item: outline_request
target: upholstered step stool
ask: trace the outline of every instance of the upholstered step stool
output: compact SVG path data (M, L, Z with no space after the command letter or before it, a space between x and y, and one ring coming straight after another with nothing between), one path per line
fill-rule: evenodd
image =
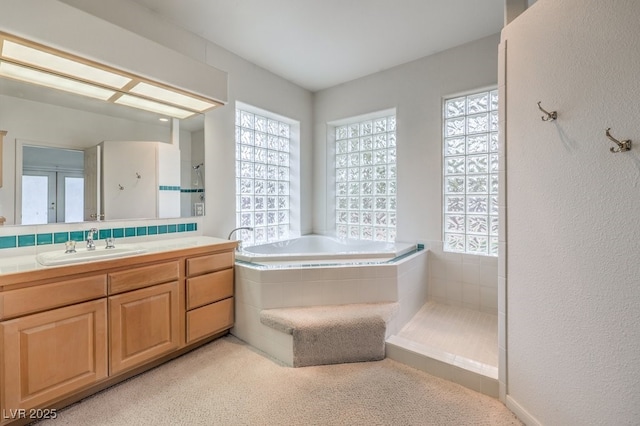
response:
M398 311L399 303L372 303L364 304L331 305L268 309L260 311L260 323L293 336L293 367L380 360L385 357L385 341L387 324Z

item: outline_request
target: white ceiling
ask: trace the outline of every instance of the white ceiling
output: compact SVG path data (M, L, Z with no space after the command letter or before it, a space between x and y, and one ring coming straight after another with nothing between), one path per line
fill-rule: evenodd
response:
M503 25L505 0L132 0L184 28L308 90L315 91L330 87L499 32Z

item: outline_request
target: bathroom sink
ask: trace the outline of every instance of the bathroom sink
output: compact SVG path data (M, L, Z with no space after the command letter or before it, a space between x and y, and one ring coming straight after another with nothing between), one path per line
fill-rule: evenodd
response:
M145 253L147 250L139 246L128 244L120 244L114 248L108 249L101 247L91 251L84 248L76 249L76 253L67 253L58 251L41 253L36 256L37 262L44 266L54 266L105 260L123 257L138 254Z

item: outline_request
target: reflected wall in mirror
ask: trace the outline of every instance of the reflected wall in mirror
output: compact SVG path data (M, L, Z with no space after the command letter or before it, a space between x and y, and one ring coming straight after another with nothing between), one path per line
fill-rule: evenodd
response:
M203 167L195 168L204 162L204 120L201 114L182 120L168 118L156 114L87 98L12 80L0 78L0 128L7 130L4 146L3 170L4 184L0 190L0 216L6 217L6 225L29 223L32 219L24 220L21 202L24 190L22 172L17 170L22 166L24 157L24 146L53 148L83 152L106 141L134 142L141 141L155 141L167 146L179 147L180 176L178 184L170 185L159 184L153 191L160 192L160 185L171 187L167 192L173 191L173 196L179 193L179 210L174 210L171 217L186 217L203 213ZM118 173L118 157L115 161L105 164L106 171ZM126 219L160 217L157 213L148 217L141 217L134 214L130 217L119 215L118 219ZM136 156L123 153L119 159L130 158L135 160ZM76 216L65 217L64 221L81 219ZM92 220L85 212L84 220ZM117 219L108 217L108 209L104 219ZM49 210L52 204L47 200ZM56 210L60 202L56 201Z

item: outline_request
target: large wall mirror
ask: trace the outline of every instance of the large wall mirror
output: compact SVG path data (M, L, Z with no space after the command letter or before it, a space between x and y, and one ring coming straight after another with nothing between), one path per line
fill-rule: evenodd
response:
M182 120L173 119L154 113L80 96L10 79L0 77L0 128L7 131L5 139L4 184L0 190L0 215L7 218L7 225L86 221L100 218L104 220L169 217L185 217L204 214L204 119L201 114ZM172 207L164 208L163 203Z

